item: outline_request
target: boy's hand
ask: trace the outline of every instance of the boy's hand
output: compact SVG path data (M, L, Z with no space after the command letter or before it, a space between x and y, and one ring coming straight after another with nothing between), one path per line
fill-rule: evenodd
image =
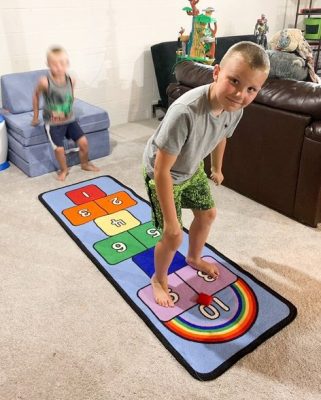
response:
M36 126L40 124L40 120L37 118L33 118L31 124L33 125L31 126Z
M211 172L211 178L216 185L220 185L224 179L224 177L221 171L214 171L212 167Z

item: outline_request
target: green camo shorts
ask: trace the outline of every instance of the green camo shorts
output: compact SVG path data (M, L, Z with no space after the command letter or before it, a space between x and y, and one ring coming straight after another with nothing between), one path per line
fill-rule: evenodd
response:
M211 194L210 188L207 176L205 172L203 162L192 177L182 183L173 185L174 197L175 204L178 220L183 228L182 219L182 208L186 208L194 210L207 210L215 207L214 199ZM163 229L163 216L156 192L156 188L155 181L147 176L146 170L144 172L145 184L151 204L152 212L152 219L154 226L158 229Z

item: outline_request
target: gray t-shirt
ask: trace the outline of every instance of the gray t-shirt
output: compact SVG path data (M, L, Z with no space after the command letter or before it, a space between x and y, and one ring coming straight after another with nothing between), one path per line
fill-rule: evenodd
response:
M243 109L233 112L229 112L223 111L220 115L216 117L211 113L210 104L208 99L210 84L198 87L189 91L176 100L169 108L163 120L152 137L148 140L143 157L143 163L150 178L154 179L154 167L156 152L158 148L163 150L173 155L177 155L177 159L171 169L171 175L175 184L183 182L191 177L197 170L202 160L213 151L213 150L222 139L231 137L243 113Z

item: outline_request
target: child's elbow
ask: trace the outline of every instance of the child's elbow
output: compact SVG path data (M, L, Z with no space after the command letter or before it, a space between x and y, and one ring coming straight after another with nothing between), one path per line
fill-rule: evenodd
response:
M171 172L162 166L156 163L154 167L154 178L155 180L160 179L166 175L171 173Z
M157 163L154 165L154 176L155 176L159 175L160 169Z

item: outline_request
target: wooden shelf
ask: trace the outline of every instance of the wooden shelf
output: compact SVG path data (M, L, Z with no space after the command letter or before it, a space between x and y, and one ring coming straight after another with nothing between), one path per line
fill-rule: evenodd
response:
M298 12L297 15L302 16L318 15L321 15L321 11L317 11L319 12L308 12L304 13Z

